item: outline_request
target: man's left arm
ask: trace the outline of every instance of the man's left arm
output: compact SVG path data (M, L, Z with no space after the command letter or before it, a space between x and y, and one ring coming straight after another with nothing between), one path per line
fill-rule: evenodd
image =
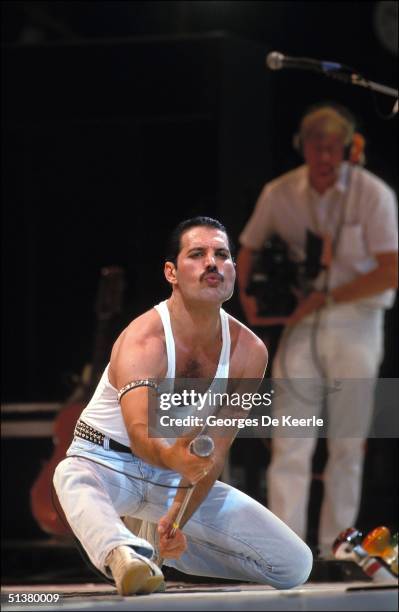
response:
M378 266L368 273L357 277L349 283L340 286L331 291L331 296L336 303L349 302L364 298L370 297L388 289L393 289L397 288L398 267L398 252L387 252L374 255Z
M334 303L347 303L370 297L389 289L393 289L397 287L398 272L398 253L395 251L374 254L377 265L373 270L365 274L360 275L351 281L335 288L327 294L325 293L316 291L311 293L297 308L289 319L288 324L291 325L295 324L313 312L323 307L328 303L329 299Z

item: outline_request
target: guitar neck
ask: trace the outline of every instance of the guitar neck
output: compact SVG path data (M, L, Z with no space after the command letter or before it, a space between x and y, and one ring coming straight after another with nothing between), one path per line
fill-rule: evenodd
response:
M111 319L102 319L97 322L97 327L91 363L90 374L86 387L87 394L91 395L94 391L102 375L104 368L108 360L112 341L111 336Z
M99 381L110 354L115 329L113 324L117 316L121 311L122 307L124 287L125 285L123 269L117 266L109 266L101 269L100 281L99 282L95 307L97 324L95 329L91 363L90 370L82 380L82 393L84 401L90 399Z

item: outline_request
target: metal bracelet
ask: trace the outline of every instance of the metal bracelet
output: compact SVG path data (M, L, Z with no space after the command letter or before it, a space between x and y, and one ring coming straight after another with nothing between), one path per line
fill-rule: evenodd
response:
M130 382L121 388L118 392L118 403L125 394L133 389L144 386L150 387L156 389L157 391L158 387L155 382L152 381L147 379L141 379L143 380L138 380Z

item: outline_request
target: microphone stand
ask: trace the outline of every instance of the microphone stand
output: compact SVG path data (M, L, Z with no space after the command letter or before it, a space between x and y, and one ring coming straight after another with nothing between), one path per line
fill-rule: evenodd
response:
M389 96L397 98L399 94L398 90L364 78L360 75L355 73L347 74L340 72L328 71L324 71L324 75L355 85L367 88Z
M393 107L389 118L392 118L398 111L398 97L399 93L398 90L367 79L356 73L349 74L342 72L322 70L324 75L350 84L359 86L396 98L396 101Z

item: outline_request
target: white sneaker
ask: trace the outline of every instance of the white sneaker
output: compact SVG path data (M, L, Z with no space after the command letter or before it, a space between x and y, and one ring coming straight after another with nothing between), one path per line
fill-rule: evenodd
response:
M121 545L112 550L107 560L107 564L111 570L119 594L123 596L137 594L148 594L158 590L165 590L164 577L161 571L157 565L147 558L137 553L129 546Z

